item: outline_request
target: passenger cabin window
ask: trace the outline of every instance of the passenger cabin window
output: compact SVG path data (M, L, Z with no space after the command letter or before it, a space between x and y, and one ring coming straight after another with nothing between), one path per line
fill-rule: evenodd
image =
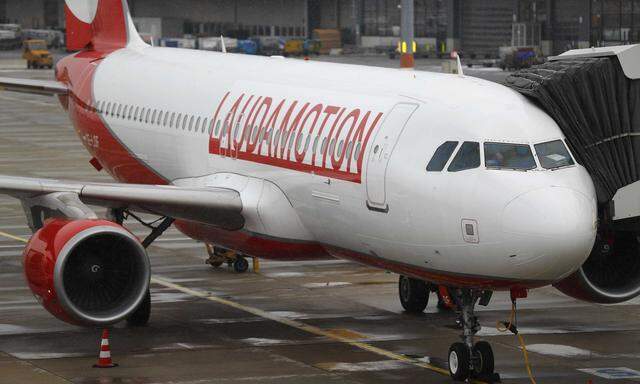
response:
M485 164L487 168L499 169L530 170L537 167L536 163L529 145L521 144L497 143L487 142L484 145Z
M448 168L448 172L456 172L464 170L476 168L480 166L480 151L478 142L473 142L465 141L461 146L449 167Z
M430 172L439 172L443 170L447 162L453 153L458 144L458 141L447 141L439 146L436 150L433 156L429 162L427 166L426 170Z
M546 169L554 169L566 166L574 165L575 163L562 140L557 140L534 145L539 160L542 167Z

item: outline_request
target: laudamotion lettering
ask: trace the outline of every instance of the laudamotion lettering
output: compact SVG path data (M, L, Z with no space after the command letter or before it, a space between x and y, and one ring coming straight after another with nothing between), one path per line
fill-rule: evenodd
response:
M223 129L212 129L209 145L209 152L214 155L229 156L239 159L353 182L361 183L363 158L372 133L381 122L382 113L358 108L258 95L252 95L244 93L234 95L228 91L216 107L214 116L215 126Z

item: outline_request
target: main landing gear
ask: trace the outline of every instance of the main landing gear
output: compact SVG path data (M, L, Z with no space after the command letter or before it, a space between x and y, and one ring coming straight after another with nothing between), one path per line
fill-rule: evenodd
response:
M446 288L430 284L422 280L415 279L405 276L400 276L398 285L399 289L399 297L402 306L407 313L414 314L420 314L425 310L428 304L430 292L435 292L438 298L437 308L441 310L449 310L451 309L447 302L448 296L446 299L442 293L442 289L446 290Z
M122 226L127 218L132 218L151 230L150 234L141 242L142 246L146 249L172 225L175 219L168 217L162 217L155 221L150 223L146 222L139 217L125 209L109 209L106 214L107 219L115 222ZM132 314L127 317L126 321L129 326L141 327L147 325L149 321L151 312L151 299L150 290L147 290L144 298L139 306Z
M249 267L249 264L246 258L239 253L216 246L210 244L206 244L206 247L209 257L205 262L213 267L217 268L226 263L231 267L233 267L234 271L238 273L243 273L247 271Z
M460 324L463 330L461 337L462 342L453 343L449 349L448 360L449 371L452 378L457 381L464 381L470 378L476 378L490 382L499 381L499 377L494 371L494 355L490 344L484 341L480 341L474 344L474 336L481 328L478 320L474 313L474 308L477 302L481 305L487 305L491 297L492 292L468 289L456 289L451 291L452 296L458 309L460 317Z

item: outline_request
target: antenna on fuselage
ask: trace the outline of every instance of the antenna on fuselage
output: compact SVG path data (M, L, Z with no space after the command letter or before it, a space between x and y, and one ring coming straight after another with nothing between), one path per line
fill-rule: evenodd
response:
M226 46L225 44L223 35L220 36L221 42L221 49L222 53L227 53Z

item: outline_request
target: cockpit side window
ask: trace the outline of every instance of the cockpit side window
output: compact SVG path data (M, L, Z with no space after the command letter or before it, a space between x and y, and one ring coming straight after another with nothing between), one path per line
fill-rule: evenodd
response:
M487 168L500 169L530 170L537 167L536 163L529 145L523 144L497 143L487 142L484 145L485 164Z
M546 169L553 169L568 166L576 164L575 163L562 140L553 141L537 144L534 146L539 160L542 167Z
M480 147L478 142L465 141L461 146L453 160L449 166L448 169L449 172L456 172L464 170L476 168L480 166Z
M447 162L451 156L458 144L458 141L447 141L439 146L436 150L433 156L429 162L427 166L426 170L430 172L439 172L443 170Z

